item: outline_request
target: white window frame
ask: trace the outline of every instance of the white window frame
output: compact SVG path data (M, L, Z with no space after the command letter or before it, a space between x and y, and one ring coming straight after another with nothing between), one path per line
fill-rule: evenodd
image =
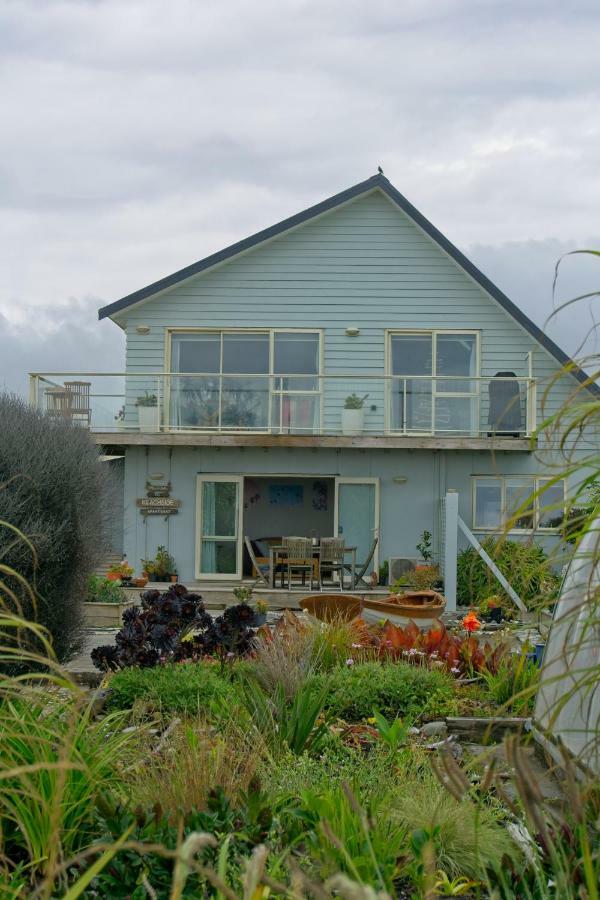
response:
M244 476L237 474L227 474L199 473L196 478L195 569L195 580L210 581L241 581L243 576L242 570L243 554L243 514L244 502L243 498L244 484ZM236 573L201 573L202 529L202 487L205 482L224 482L237 484L236 531L236 537L211 535L209 540L221 540L236 543Z
M448 329L436 329L417 328L413 329L386 329L386 353L385 371L387 376L393 376L393 363L392 342L393 336L424 336L431 337L432 345L432 374L428 376L394 376L399 380L403 378L419 380L431 380L432 384L431 403L431 430L420 432L406 429L406 412L404 416L405 429L392 428L393 417L392 412L393 384L395 380L390 377L386 378L386 397L385 422L386 432L390 434L431 435L436 435L435 420L436 400L438 396L448 398L454 397L472 399L475 408L474 417L478 433L480 428L480 385L481 355L481 330L464 328ZM437 378L443 378L437 374L437 337L454 334L475 335L475 376L464 376L463 380L475 380L475 390L470 392L437 391Z
M224 327L214 328L192 327L176 327L165 329L165 374L167 381L164 392L165 420L168 429L171 430L169 404L171 391L170 375L177 377L178 373L172 372L172 336L180 334L208 334L221 335L220 371L214 374L219 380L220 385L219 400L219 421L221 417L223 387L222 382L223 377L233 373L223 373L223 334L261 334L269 336L269 371L258 375L268 380L268 391L269 395L267 427L254 429L223 427L220 420L217 428L176 428L182 432L188 431L213 433L250 432L257 434L289 433L281 427L281 417L278 429L272 420L273 398L280 397L280 417L283 406L281 400L287 396L306 396L318 398L318 411L316 433L323 433L323 399L324 335L323 329L315 328L246 328ZM305 334L317 334L319 339L318 360L318 373L313 376L307 373L306 377L314 377L317 382L317 390L281 390L276 388L276 379L300 377L285 373L274 373L275 343L275 336L282 333ZM194 373L180 373L194 375Z
M554 534L560 531L560 527L543 527L539 525L540 515L540 498L539 494L542 484L554 480L551 476L530 475L518 473L514 474L472 476L472 511L471 518L473 531L494 533L503 530L507 521L506 488L506 481L520 479L531 484L533 497L533 528L511 528L508 533L513 534L532 534L536 532ZM493 526L482 526L477 524L476 517L476 500L477 484L487 482L500 483L501 497L500 520L498 524ZM566 479L561 479L563 487L563 520L565 511L567 498L567 488Z

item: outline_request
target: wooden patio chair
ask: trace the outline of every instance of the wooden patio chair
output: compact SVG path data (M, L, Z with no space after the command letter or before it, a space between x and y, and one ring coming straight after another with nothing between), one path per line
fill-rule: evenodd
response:
M253 567L253 572L256 576L256 583L260 582L270 587L270 582L269 578L270 574L270 559L263 557L257 557L254 552L250 538L248 536L244 536L244 543Z
M282 561L287 574L288 590L292 588L292 577L295 572L300 573L302 577L302 588L306 583L306 575L309 574L310 586L312 591L314 566L313 563L313 546L311 538L284 537L282 541L282 546L288 551Z
M46 412L49 417L66 419L70 418L70 401L69 392L66 387L56 385L45 389L44 393L46 406Z
M330 538L322 538L320 544L320 575L319 577L320 587L323 588L323 577L326 572L333 579L333 575L337 572L339 576L339 587L340 591L344 591L344 576L345 564L344 559L345 539L337 537Z
M72 420L90 427L91 419L90 393L91 383L83 381L65 381L65 387L68 393L69 403L69 416Z
M366 581L365 582L364 576L374 556L378 541L378 536L373 541L366 560L364 563L356 563L355 574L355 588L361 581L367 588L371 589L373 586ZM352 569L351 564L345 561L344 568L351 576Z

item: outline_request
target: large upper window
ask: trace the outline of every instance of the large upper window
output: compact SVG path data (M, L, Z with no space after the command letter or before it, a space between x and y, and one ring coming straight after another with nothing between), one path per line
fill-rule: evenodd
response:
M189 428L299 432L313 433L318 426L320 417L320 331L222 331L204 332L172 332L171 340L170 421L173 427Z
M477 429L478 367L478 336L476 332L454 332L433 331L429 332L396 332L389 335L389 372L393 377L390 382L390 430L420 433L470 433Z
M477 530L498 530L508 525L511 531L554 530L560 527L564 518L565 496L565 482L562 480L552 483L552 479L532 476L478 476L474 478L473 501L473 527Z

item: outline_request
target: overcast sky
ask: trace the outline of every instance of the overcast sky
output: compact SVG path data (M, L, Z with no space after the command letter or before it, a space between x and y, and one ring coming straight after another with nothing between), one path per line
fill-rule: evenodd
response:
M26 370L122 369L124 344L118 327L96 320L96 308L373 174L380 163L392 182L541 326L552 311L552 270L559 255L578 247L600 248L600 3L596 0L359 0L252 0L0 0L0 387L23 390ZM600 287L600 262L573 256L566 264L558 295L565 297ZM587 303L552 324L548 332L573 354L593 321Z

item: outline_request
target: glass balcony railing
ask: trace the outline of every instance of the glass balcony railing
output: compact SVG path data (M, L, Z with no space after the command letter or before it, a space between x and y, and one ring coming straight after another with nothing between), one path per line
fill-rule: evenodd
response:
M525 376L393 376L339 373L317 376L232 375L131 372L127 373L35 373L30 375L30 402L51 418L66 419L99 433L137 432L179 432L326 435L520 437L529 436L536 428L536 386L533 378Z

